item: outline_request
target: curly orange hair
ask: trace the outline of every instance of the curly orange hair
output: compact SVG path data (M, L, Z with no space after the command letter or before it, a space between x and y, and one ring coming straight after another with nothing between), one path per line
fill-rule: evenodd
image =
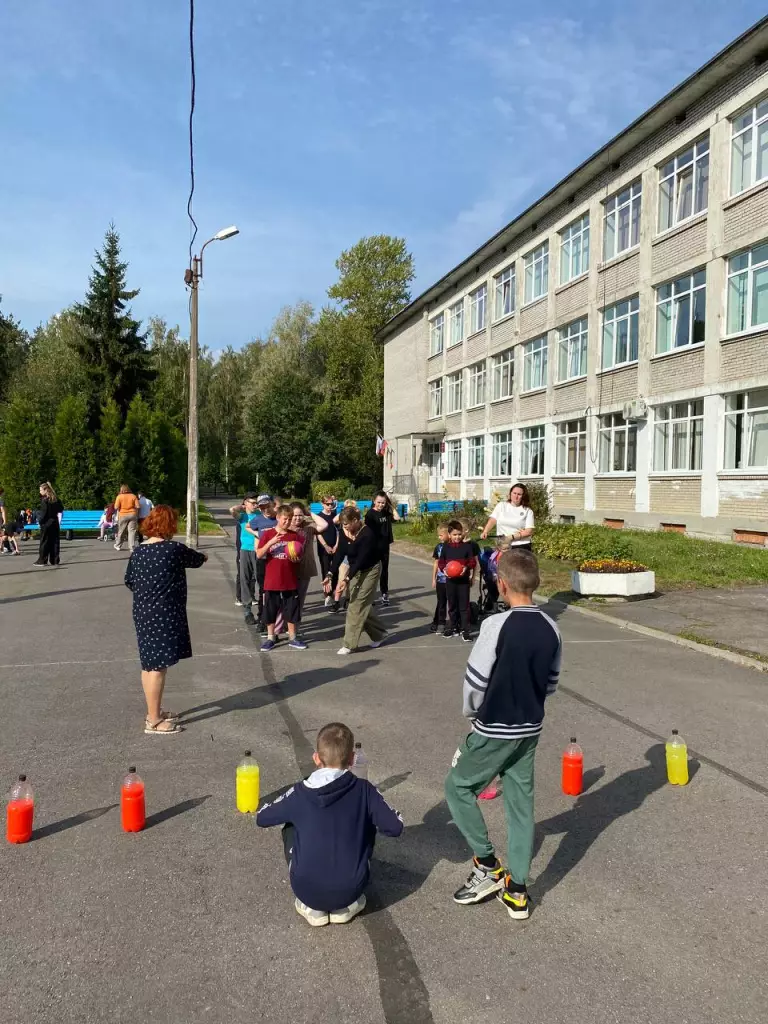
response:
M146 537L159 537L165 539L171 539L176 532L178 523L178 514L171 506L161 504L156 506L140 523L140 531Z

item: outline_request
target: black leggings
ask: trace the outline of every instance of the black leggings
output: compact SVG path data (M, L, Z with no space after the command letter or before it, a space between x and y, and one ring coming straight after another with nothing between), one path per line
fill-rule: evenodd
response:
M437 626L445 626L446 622L447 602L447 597L446 582L436 581L436 607L433 620L433 624Z
M469 580L464 582L448 579L446 583L447 605L448 618L447 625L458 631L469 632L471 623L470 614L470 587Z
M320 563L321 576L324 581L328 574L332 569L332 565L334 557L318 540L317 547L318 558ZM338 580L338 572L332 573L331 593L334 593Z
M389 590L389 569L390 547L388 543L382 548L381 560L380 590L382 594L388 594Z
M60 530L58 522L51 522L40 528L40 539L38 560L44 564L49 563L52 565L58 564L59 560L60 536Z

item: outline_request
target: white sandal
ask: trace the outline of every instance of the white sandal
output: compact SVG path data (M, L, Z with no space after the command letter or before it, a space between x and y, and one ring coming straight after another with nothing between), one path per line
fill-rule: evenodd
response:
M171 735L180 733L183 729L175 722L166 718L160 718L154 725L147 719L145 719L145 734L160 735Z

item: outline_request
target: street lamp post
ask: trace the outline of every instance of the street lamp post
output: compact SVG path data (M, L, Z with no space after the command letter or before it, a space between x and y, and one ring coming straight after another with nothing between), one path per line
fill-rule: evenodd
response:
M199 256L193 256L192 266L185 271L184 280L191 291L190 300L190 349L188 435L187 439L188 457L187 504L186 527L186 545L196 548L198 544L198 391L197 387L198 369L198 285L203 276L203 253L208 244L213 241L226 239L238 234L240 230L234 225L218 232L203 245Z

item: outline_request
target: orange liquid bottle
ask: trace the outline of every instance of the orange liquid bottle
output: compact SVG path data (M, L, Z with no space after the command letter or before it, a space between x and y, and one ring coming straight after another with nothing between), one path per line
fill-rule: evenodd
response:
M145 792L143 782L136 773L136 768L132 766L124 780L121 791L121 821L123 830L127 832L138 832L144 828L146 819L145 812Z
M28 782L25 775L20 775L18 781L12 788L7 806L6 837L8 842L15 843L25 843L29 841L32 835L33 829L34 802L32 789Z
M563 754L562 763L562 790L564 794L576 796L581 795L583 783L583 753L576 741L576 737L571 737L570 743Z

